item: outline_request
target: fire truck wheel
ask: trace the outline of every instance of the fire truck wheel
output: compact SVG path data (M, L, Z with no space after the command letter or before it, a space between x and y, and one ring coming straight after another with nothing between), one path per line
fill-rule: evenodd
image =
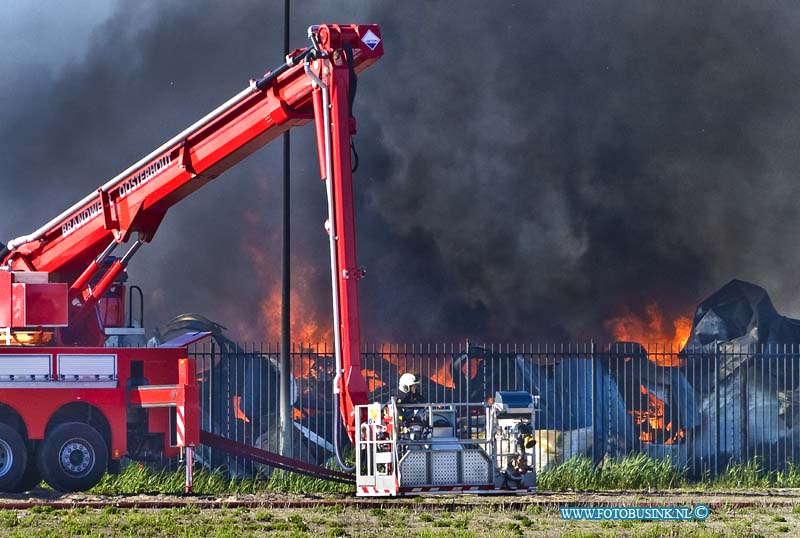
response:
M106 470L108 461L108 452L107 445L101 434L88 424L75 422L68 422L55 427L46 437L39 451L38 458L38 467L45 481L56 490L64 492L88 490L99 482Z
M5 492L12 491L21 479L25 471L27 463L27 451L25 443L21 435L14 429L5 424L0 423L0 491Z
M31 490L38 486L42 480L41 474L38 468L36 455L36 451L31 448L29 448L27 455L27 463L26 468L21 478L13 488L8 491L13 492L26 492Z

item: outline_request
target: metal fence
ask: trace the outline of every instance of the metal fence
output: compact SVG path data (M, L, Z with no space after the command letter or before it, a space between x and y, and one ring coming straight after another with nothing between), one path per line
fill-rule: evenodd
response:
M422 379L421 392L430 403L491 402L497 390L524 390L540 397L536 437L537 471L583 454L599 463L603 458L642 452L656 459L670 458L675 465L687 467L691 476L720 473L729 462L747 462L757 457L766 469L780 471L800 457L800 391L800 346L736 346L714 342L697 349L681 350L672 346L627 344L600 346L593 343L550 346L473 345L466 343L449 345L370 346L362 353L362 366L372 401L387 402L396 392L399 375L410 371ZM277 452L279 448L278 346L251 345L222 350L213 342L194 346L190 352L197 360L202 405L202 428L226 437ZM295 459L322 464L331 458L333 426L332 403L333 357L329 346L294 346L292 353L294 417L292 444ZM207 464L228 469L236 477L270 470L205 449L200 454Z

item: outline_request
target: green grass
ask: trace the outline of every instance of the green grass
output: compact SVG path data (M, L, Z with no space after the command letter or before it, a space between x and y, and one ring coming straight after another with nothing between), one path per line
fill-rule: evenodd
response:
M787 488L800 488L800 467L788 462L787 470L779 473L766 471L758 458L742 463L730 463L719 476L713 477L707 472L698 480L690 481L687 477L687 469L674 466L669 459L661 460L654 460L643 454L638 454L619 459L607 459L597 466L588 458L584 456L577 457L550 468L539 474L537 478L538 488L543 491L564 491L633 490L656 489L661 490L692 487L723 490L748 489L760 489L772 487Z
M723 489L752 488L765 488L774 484L775 477L770 478L770 473L765 472L757 458L745 463L738 464L738 463L728 465L724 472L715 478L703 480L708 485Z
M556 508L546 508L533 520L526 511L493 504L462 510L453 510L452 502L444 499L438 508L427 507L428 513L421 514L406 506L377 510L349 508L335 513L327 507L293 509L276 506L267 508L241 508L192 509L176 508L152 509L121 508L115 511L100 509L66 509L46 511L20 510L0 510L0 536L70 536L147 536L153 538L161 536L213 536L239 538L254 536L297 537L301 536L338 537L380 536L479 538L515 538L521 536L550 536L566 538L612 537L629 538L746 538L792 536L795 532L791 507L783 506L768 510L747 510L719 507L704 523L628 521L610 522L563 522ZM718 520L716 515L726 514L726 521ZM430 516L424 524L421 515ZM779 521L784 517L793 523Z
M217 495L222 494L247 494L268 491L295 493L317 492L352 493L354 486L349 484L342 484L326 481L288 472L274 472L268 480L258 478L238 479L230 479L221 471L211 471L201 469L195 471L193 477L193 492L197 494ZM155 471L143 466L132 464L125 468L123 472L117 475L106 475L90 492L95 494L114 495L139 494L180 494L184 493L185 469Z
M711 477L707 472L700 480L690 482L687 478L687 469L674 466L669 459L654 460L641 453L620 459L606 459L598 466L586 457L576 457L546 470L537 476L538 488L542 491L661 490L692 487L723 490L748 489L761 489L770 487L793 488L800 487L800 468L789 462L786 472L779 473L766 471L757 457L745 463L732 463L718 477ZM251 494L261 492L310 493L330 493L353 494L353 484L341 484L277 470L268 478L229 479L223 472L200 469L194 472L193 492L197 494L215 495L228 494ZM185 473L183 467L173 471L157 471L132 463L118 475L106 475L90 493L110 495L151 494L183 494ZM8 524L0 519L0 527ZM412 500L420 502L423 498L419 497Z
M718 477L714 478L706 477L701 483L706 486L721 489L757 489L773 487L784 488L800 488L800 468L791 462L787 463L787 469L782 472L775 472L767 471L763 466L760 459L756 457L747 462L741 463L730 463Z

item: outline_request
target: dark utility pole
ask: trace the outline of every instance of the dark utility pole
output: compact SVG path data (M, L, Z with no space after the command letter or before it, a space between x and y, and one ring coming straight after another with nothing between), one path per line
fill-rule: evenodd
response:
M282 214L283 218L282 251L282 283L281 306L281 339L280 362L280 400L281 442L280 453L285 456L292 457L292 423L293 417L291 395L291 371L290 348L291 337L290 328L290 192L290 134L287 130L283 136L283 205ZM284 56L289 54L289 28L290 0L284 0Z

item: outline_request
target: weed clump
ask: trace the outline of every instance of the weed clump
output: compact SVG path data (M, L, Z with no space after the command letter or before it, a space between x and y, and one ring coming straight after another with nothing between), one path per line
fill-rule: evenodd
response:
M655 460L643 454L638 454L620 459L607 458L599 465L595 465L588 457L582 456L571 459L539 474L538 479L538 487L543 490L563 491L568 490L604 490L627 489L666 489L685 486L687 469L674 466L669 458L662 460Z

